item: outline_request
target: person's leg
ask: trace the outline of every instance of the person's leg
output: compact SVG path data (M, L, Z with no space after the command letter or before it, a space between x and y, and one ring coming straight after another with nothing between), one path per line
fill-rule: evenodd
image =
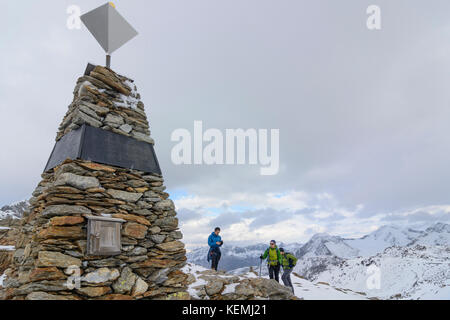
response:
M289 270L287 270L286 277L287 282L289 287L291 287L293 294L295 293L293 285L291 279L291 274L293 270L291 269Z
M288 286L288 283L286 278L287 270L283 270L283 273L281 278L284 285L287 286Z
M212 260L211 269L217 270L217 255L218 254L214 253L212 255Z
M274 278L274 271L273 266L269 265L268 267L269 273L269 278L272 279Z
M280 265L278 265L274 267L274 276L276 281L279 282L279 277Z
M217 272L218 265L221 258L221 253L218 253L217 258L216 270Z

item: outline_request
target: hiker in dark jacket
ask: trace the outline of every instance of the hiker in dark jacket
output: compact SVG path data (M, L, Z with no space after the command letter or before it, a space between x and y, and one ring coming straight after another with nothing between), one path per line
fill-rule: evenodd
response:
M208 238L208 244L210 247L207 258L208 262L211 260L211 269L218 271L217 270L218 264L221 257L221 252L220 248L223 244L223 242L221 238L221 236L219 236L220 230L219 226L215 228L215 229Z
M290 275L293 270L293 268L296 264L298 259L295 256L288 252L285 252L284 248L280 248L281 258L281 264L283 268L282 280L285 286L290 287L294 295L294 289L292 284Z
M278 283L279 281L279 274L281 262L281 255L279 250L277 246L276 245L276 241L271 239L270 243L270 247L266 249L266 251L260 257L262 260L267 258L267 263L269 271L269 278L271 279L275 279Z

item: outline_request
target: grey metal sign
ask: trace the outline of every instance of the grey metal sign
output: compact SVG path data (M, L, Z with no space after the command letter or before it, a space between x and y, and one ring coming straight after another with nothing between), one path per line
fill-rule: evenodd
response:
M83 124L79 129L70 131L59 140L55 145L44 171L44 173L60 164L67 159L81 159L103 164L142 171L146 173L154 173L161 174L161 170L152 144L136 140L136 139L98 128L96 128Z
M82 15L81 20L98 42L105 51L107 55L107 67L110 67L110 55L115 51L137 35L138 33L119 13L111 2L109 2L101 6Z

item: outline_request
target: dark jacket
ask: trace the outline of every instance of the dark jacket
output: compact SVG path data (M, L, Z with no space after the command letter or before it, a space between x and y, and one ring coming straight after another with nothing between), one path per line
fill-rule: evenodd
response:
M213 232L212 232L210 236L208 238L208 244L210 247L210 248L207 255L207 261L209 262L211 259L212 254L221 254L220 247L221 247L223 243L221 239L221 236L217 235ZM221 242L220 246L216 244L216 242Z

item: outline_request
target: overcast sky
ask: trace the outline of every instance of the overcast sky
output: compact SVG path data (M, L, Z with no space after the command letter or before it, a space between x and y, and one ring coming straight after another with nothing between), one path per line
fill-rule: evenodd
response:
M123 0L115 2L117 9L140 32L137 37L113 54L112 69L134 79L145 104L157 153L169 191L175 201L185 239L189 246L202 244L214 225L220 225L226 241L248 243L278 239L285 242L306 241L317 231L351 237L360 236L386 223L420 227L439 221L450 222L450 1L423 1L245 0ZM68 5L78 5L84 13L104 3L100 1L61 0L29 1L3 0L2 7L6 12L0 21L0 69L1 153L0 205L29 198L40 179L40 175L53 147L57 128L69 105L76 80L83 72L87 62L104 64L104 52L84 26L79 30L69 30L66 25ZM174 129L183 128L193 131L194 120L202 120L204 128L280 129L280 172L274 176L260 176L258 166L208 166L172 164L170 154L175 143L169 139ZM381 30L371 31L366 28L366 9L371 3L381 7Z

